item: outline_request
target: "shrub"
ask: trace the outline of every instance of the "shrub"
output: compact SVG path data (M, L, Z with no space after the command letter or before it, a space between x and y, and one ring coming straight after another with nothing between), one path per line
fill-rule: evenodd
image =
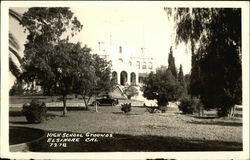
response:
M159 106L159 110L163 113L165 113L167 109L167 106Z
M23 83L19 82L16 81L10 90L9 93L10 96L16 95L20 95L19 96L24 94L25 90L23 89L22 84Z
M122 106L121 109L124 113L127 113L131 111L131 103L127 103L120 105Z
M196 112L200 114L202 111L203 113L204 108L203 104L202 104L200 99L195 97L193 98L192 99L192 105L194 109L194 112Z
M228 115L228 112L226 108L217 108L217 113L218 117L224 117Z
M143 87L143 96L148 99L151 100L157 100L157 102L158 106L167 106L169 101L174 101L178 100L181 95L182 97L182 88L180 84L172 74L172 72L168 69L166 67L162 67L158 69L157 68L156 73L153 72L149 73L149 75L145 79Z
M189 97L185 97L181 98L180 103L178 106L179 110L180 110L185 114L192 114L194 112L199 112L200 110L203 106L200 100L201 99L196 98L192 98L188 96Z
M129 87L125 88L123 92L124 92L124 94L129 98L127 99L131 99L131 97L137 96L139 93L137 89L133 86L127 86Z
M181 110L184 114L192 114L194 111L195 110L193 101L191 97L183 97L182 99L181 97L180 104L178 107L180 111Z
M44 119L45 121L46 115L46 107L44 102L39 101L35 99L34 99L29 103L25 103L23 106L22 112L26 118L28 122L33 123L39 123L43 122Z

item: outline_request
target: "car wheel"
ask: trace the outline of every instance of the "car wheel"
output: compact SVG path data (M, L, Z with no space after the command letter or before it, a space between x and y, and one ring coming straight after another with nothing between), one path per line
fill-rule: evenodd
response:
M116 106L116 103L114 102L112 102L112 106Z

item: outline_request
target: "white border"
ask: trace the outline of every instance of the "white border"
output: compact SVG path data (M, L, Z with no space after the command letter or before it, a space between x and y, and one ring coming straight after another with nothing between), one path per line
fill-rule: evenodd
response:
M78 1L57 1L53 2L49 1L5 1L1 3L1 75L1 147L0 157L5 158L11 158L26 159L30 158L41 159L47 158L58 159L110 159L131 159L164 158L171 159L169 158L184 159L249 159L249 36L250 38L249 29L249 2L245 1L217 1L213 2L205 1L200 2L196 1L189 2L177 1L160 2L146 1L141 2L131 1L90 1L86 2ZM8 91L8 84L9 80L8 73L8 34L9 22L8 7L36 7L57 7L62 6L75 7L77 8L81 6L88 7L199 7L242 8L242 59L243 77L242 75L243 83L243 152L170 152L117 152L97 153L99 152L91 153L33 153L29 152L25 153L12 153L8 151L9 146L8 141L8 128L9 124L8 111L9 102Z

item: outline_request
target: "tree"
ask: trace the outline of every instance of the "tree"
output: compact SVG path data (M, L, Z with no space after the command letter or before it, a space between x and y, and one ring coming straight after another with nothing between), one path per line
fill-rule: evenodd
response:
M10 96L18 95L20 95L18 96L23 95L24 91L23 86L22 88L22 83L19 81L15 81L14 84L10 90L9 93Z
M93 87L95 84L96 83L95 70L93 66L93 61L92 57L90 53L90 49L85 46L78 52L78 54L75 58L77 59L74 74L74 91L76 94L80 94L83 98L87 111L88 109L88 104L93 92Z
M110 61L107 61L99 56L100 55L94 54L93 56L93 60L94 64L93 65L95 69L96 81L93 92L93 94L95 98L95 100L97 96L102 93L106 93L110 91L112 88L113 83L111 81L111 65ZM97 107L97 103L96 106L96 111L98 111Z
M190 94L190 90L189 92L190 88L190 74L186 74L184 77L185 82L187 91L187 94Z
M235 104L241 103L242 96L241 53L241 9L237 8L180 8L174 9L165 8L169 15L174 14L174 19L176 23L176 44L183 42L190 45L192 56L192 66L190 80L190 92L193 96L197 96L201 98L205 108L216 108L221 112L220 116L232 115L232 110Z
M146 98L151 100L156 99L159 106L165 106L167 105L169 101L174 101L181 97L181 90L179 82L175 79L171 72L165 67L161 67L156 70L156 73L151 72L147 78L145 79L145 83L143 89L143 94Z
M180 64L178 76L178 80L183 86L185 82L184 80L184 77L183 72L182 65Z
M123 92L125 93L126 96L127 94L128 99L131 99L131 97L136 96L139 94L138 90L133 86L129 86L125 88Z
M179 82L182 89L182 93L183 97L185 95L187 95L187 88L183 73L182 67L181 63L180 66L178 76L178 82Z
M90 54L90 49L85 46L82 51L80 55L77 56L78 60L77 66L75 72L76 70L74 77L75 84L75 89L74 89L76 93L81 95L83 98L86 108L87 110L88 108L88 104L91 98L96 98L100 94L109 92L112 86L110 75L111 74L110 63L104 59L95 54L93 55ZM98 111L97 106L96 107L96 111Z
M51 8L43 7L36 7L32 8L29 8L29 10L23 14L22 20L22 24L25 28L25 31L28 31L27 42L25 45L24 57L24 61L21 66L24 68L24 72L22 76L26 82L32 82L36 81L38 83L42 86L44 90L49 90L48 93L52 90L63 97L63 115L65 115L67 111L66 104L67 94L73 91L72 90L74 65L75 61L74 56L75 52L79 50L79 44L73 44L68 42L69 36L61 36L65 33L69 33L73 36L82 29L82 25L68 8L64 7Z
M15 77L17 81L17 83L20 83L21 70L20 69L17 65L17 63L13 60L12 56L16 57L17 60L20 65L22 63L22 59L19 52L20 47L18 42L14 35L10 32L9 33L9 63L9 67L10 71ZM14 19L18 22L20 23L22 22L21 18L22 18L20 14L19 14L15 11L13 9L9 9L9 16Z
M51 88L56 95L61 95L63 102L63 116L65 116L67 112L66 102L68 94L74 92L72 91L73 81L73 73L75 69L75 52L78 52L79 44L68 43L68 42L64 40L59 42L57 45L51 45L46 48L40 48L39 52L44 51L44 54L50 54L49 59L46 59L47 55L34 55L33 57L29 57L29 59L25 59L25 63L23 65L24 72L23 77L26 82L32 82L35 80L44 88Z
M63 39L69 39L69 34L65 37L61 36L68 31L69 31L71 36L73 36L79 32L80 32L83 26L81 24L76 17L73 16L73 12L67 7L32 7L34 8L29 8L29 10L23 14L22 21L22 25L27 29L24 31L28 30L29 34L27 38L29 40L29 44L33 43L35 44L39 42L55 43ZM25 45L27 47L30 45Z
M170 47L170 50L168 60L168 68L171 72L173 76L177 79L177 73L175 63L175 59L173 55L172 47Z

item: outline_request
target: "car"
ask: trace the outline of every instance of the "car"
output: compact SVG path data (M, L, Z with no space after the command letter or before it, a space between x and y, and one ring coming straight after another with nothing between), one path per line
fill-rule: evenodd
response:
M108 95L103 95L103 96L99 98L94 101L93 101L92 105L93 105L96 106L94 105L101 106L115 106L119 103L118 99L114 99L112 98Z

